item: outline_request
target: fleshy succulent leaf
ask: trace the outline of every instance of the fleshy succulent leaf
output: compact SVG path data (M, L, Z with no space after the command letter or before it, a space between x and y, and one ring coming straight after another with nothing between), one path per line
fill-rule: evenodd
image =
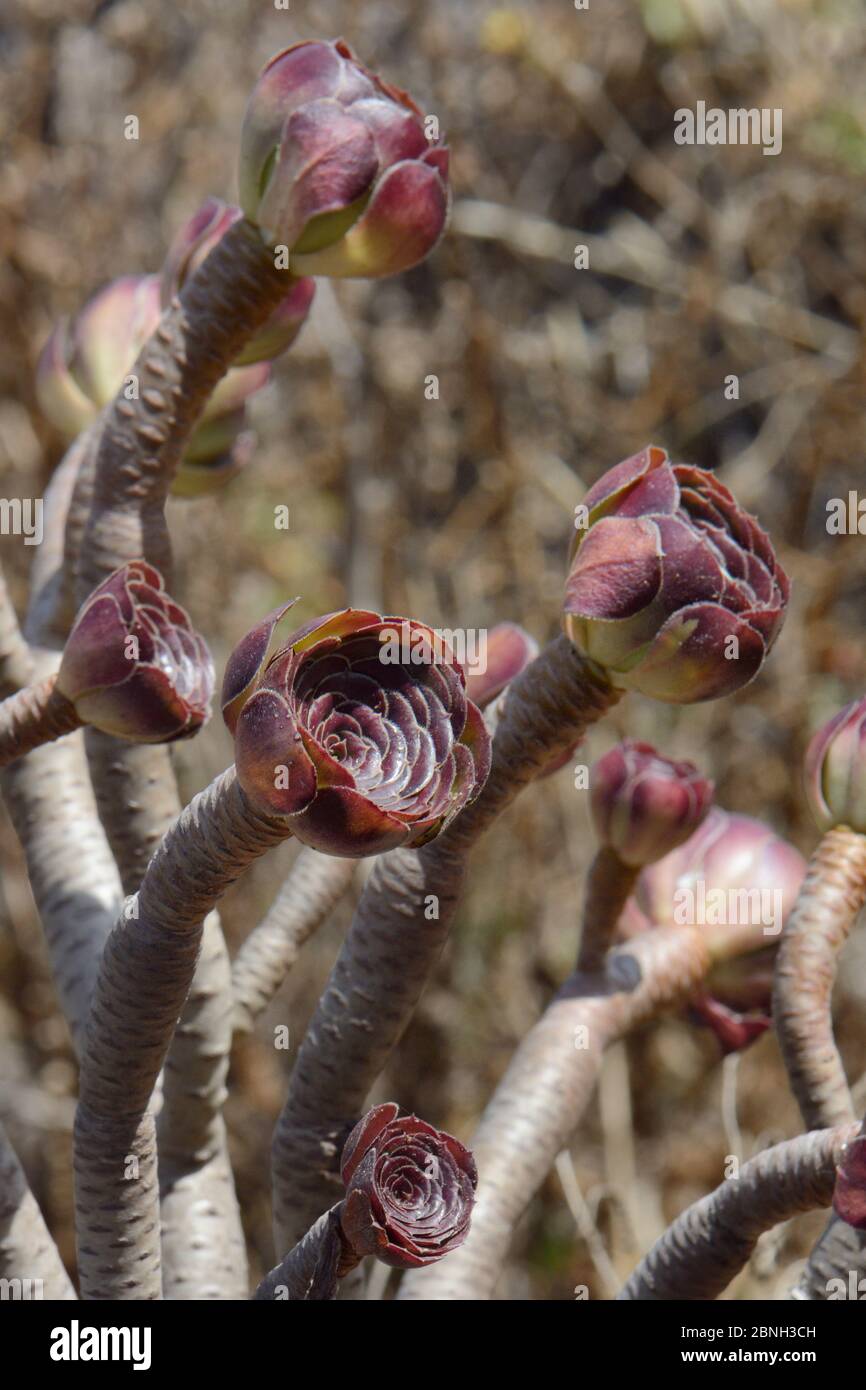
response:
M209 717L214 677L210 654L204 640L192 628L187 614L165 591L160 573L142 560L123 566L97 587L82 606L67 641L57 679L57 688L75 707L80 718L107 733L137 742L166 742L193 735Z
M671 464L663 450L652 445L608 471L589 491L584 502L587 524L574 538L564 604L564 627L576 648L607 671L615 684L673 704L719 698L740 689L756 676L780 631L789 594L788 579L776 560L768 537L712 474L689 465Z
M423 624L349 608L305 623L274 647L274 624L279 613L272 614L245 638L230 661L224 685L224 715L235 732L238 774L245 793L273 813L290 815L293 835L323 852L346 857L367 856L432 838L479 792L490 770L490 737L479 711L466 699L464 674L444 641ZM295 804L288 788L274 789L273 766L302 756L304 761L303 801ZM281 758L280 749L287 741L293 747Z

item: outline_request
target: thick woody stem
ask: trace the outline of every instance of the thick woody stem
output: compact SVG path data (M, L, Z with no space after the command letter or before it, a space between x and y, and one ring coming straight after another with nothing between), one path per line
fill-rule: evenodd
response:
M744 1164L735 1177L729 1178L679 1216L645 1256L618 1296L620 1300L675 1301L711 1300L717 1298L748 1261L761 1234L799 1214L827 1206L831 1200L842 1147L858 1132L856 1123L825 1130L811 1132L771 1147Z
M152 859L138 893L125 910L106 943L87 1028L74 1137L77 1229L82 1296L86 1298L152 1299L161 1297L160 1241L154 1122L148 1103L192 982L205 916L251 863L286 836L284 824L260 817L245 801L231 767L185 808Z
M213 912L205 920L200 954L189 992L163 1069L163 1104L157 1120L162 1236L163 1288L165 1299L246 1299L249 1289L246 1247L230 1162L222 1108L226 1097L231 1035L231 968L218 914Z
M624 863L614 848L602 847L596 852L587 876L580 947L577 964L578 971L592 972L601 968L611 943L617 923L638 876L640 870Z
M288 1096L273 1139L274 1216L277 1249L293 1246L308 1218L332 1204L343 1190L337 1167L343 1143L362 1110L368 1092L406 1026L447 937L463 876L463 857L444 857L436 842L420 852L400 850L381 857L374 866L349 931L302 1044L292 1074Z
M825 835L813 855L797 899L785 925L776 960L772 1011L775 1026L791 1085L808 1129L826 1129L855 1119L847 1079L834 1039L831 1006L837 959L866 897L866 838L845 827L836 827Z
M260 1015L280 988L296 961L303 945L325 920L352 884L358 861L327 856L304 845L272 905L261 922L249 935L232 963L233 1027L236 1032L249 1033Z
M248 1289L246 1249L227 1150L227 1138L221 1112L225 1097L231 1038L230 964L217 913L211 913L205 921L201 951L190 990L166 1060L157 1129L161 1202L163 1292L168 1299L245 1299ZM93 782L103 822L121 873L125 893L133 895L144 877L148 862L181 809L169 748L123 744L92 729L86 735Z
M469 852L483 832L554 756L568 749L617 699L619 694L561 638L552 643L510 686L494 739L492 769L483 792L436 841L418 851L400 850L381 857L374 866L345 941L300 1050L273 1142L274 1219L277 1249L290 1247L339 1193L337 1167L342 1144L362 1109L368 1092L403 1033L446 940L457 905Z
M555 1162L557 1154L569 1144L594 1090L606 1047L667 1008L682 1003L702 982L712 962L705 940L698 928L656 928L641 934L608 956L604 974L573 974L521 1044L486 1109L470 1145L478 1166L479 1184L470 1232L464 1244L439 1265L407 1274L400 1287L401 1299L465 1300L490 1298L502 1270L514 1227Z
M260 1283L252 1297L256 1300L303 1301L334 1300L337 1296L341 1264L346 1244L340 1233L340 1214L342 1203L338 1203L318 1218L311 1228L285 1257Z
M52 674L10 696L0 704L0 766L5 766L46 743L51 742L81 727L81 722L73 706L56 688L56 677Z
M79 596L81 600L121 563L143 557L157 566L170 583L170 550L163 512L166 495L188 439L212 391L242 349L292 286L286 271L276 269L273 252L264 245L255 226L242 219L230 228L171 304L131 370L138 381L138 399L130 400L121 392L106 413L101 434L94 483L93 504L79 555Z
M74 1300L77 1296L28 1184L27 1180L2 1126L0 1124L0 1279L21 1280L32 1287L35 1280L41 1291L33 1296L53 1300Z
M22 635L2 570L0 570L0 697L5 698L28 684L32 678L32 660L28 646Z

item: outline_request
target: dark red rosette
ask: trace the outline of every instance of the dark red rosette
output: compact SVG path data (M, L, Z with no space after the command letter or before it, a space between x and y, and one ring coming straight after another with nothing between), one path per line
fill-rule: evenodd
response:
M291 272L300 275L376 277L398 273L418 263L432 250L445 228L449 202L448 151L439 138L429 139L423 115L405 91L383 81L361 64L343 41L302 41L277 54L262 70L247 107L242 128L239 179L241 205L246 215L257 223L270 243L289 247Z
M398 1105L389 1102L373 1108L352 1131L344 1147L340 1170L346 1190L341 1219L344 1236L355 1256L373 1255L385 1263L400 1268L422 1267L435 1262L462 1244L468 1233L477 1182L477 1170L471 1153L452 1136L411 1115L398 1118Z
M587 527L577 530L564 602L564 627L577 649L606 670L615 684L668 702L685 703L721 697L742 688L757 674L782 628L790 583L776 558L769 537L712 473L686 464L672 464L664 450L651 446L606 472L585 497Z
M188 615L165 590L161 573L143 561L134 561L120 568L93 591L81 608L65 647L56 689L72 703L82 721L115 736L139 742L168 742L193 735L209 717L214 678L212 661L205 640L193 629Z
M687 840L704 820L712 802L714 786L691 762L671 760L662 756L649 744L627 738L594 763L590 773L591 805L594 827L601 843L614 849L625 864L644 866L662 858Z
M224 718L235 737L235 755L240 785L253 803L269 814L288 817L292 833L318 850L346 857L362 857L405 845L418 846L435 837L482 788L490 767L490 739L478 708L467 699L462 669L438 634L419 622L351 609L311 621L278 645L275 632L286 609L276 610L243 639L227 664L222 698Z

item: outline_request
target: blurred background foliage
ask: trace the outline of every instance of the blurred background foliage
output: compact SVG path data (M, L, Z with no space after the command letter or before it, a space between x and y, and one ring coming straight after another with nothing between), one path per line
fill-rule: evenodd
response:
M259 443L250 470L213 500L171 503L178 594L210 641L219 665L250 624L288 594L302 594L302 618L352 602L456 628L519 620L542 642L555 633L574 505L603 470L651 440L719 475L767 526L796 587L788 624L760 680L735 698L679 711L630 696L577 757L589 762L625 732L696 761L716 779L720 804L766 819L808 853L815 839L799 790L802 750L814 725L866 686L862 612L866 589L866 548L860 536L827 536L826 501L861 486L866 305L866 14L859 0L591 0L584 11L565 0L500 5L488 0L292 1L287 11L266 0L6 0L0 34L0 492L40 496L62 446L34 405L33 364L51 325L112 276L158 269L171 235L207 194L233 199L237 134L246 96L263 61L297 38L345 36L363 60L410 91L450 137L455 201L450 233L429 262L394 282L320 285L310 323L253 408ZM735 1062L722 1062L713 1036L668 1019L612 1051L585 1126L523 1221L499 1290L503 1297L569 1299L578 1284L606 1298L675 1212L722 1179L726 1154L744 1156L799 1127L771 1033ZM466 1138L517 1044L569 968L575 951L582 878L592 850L585 797L568 769L526 793L480 849L453 942L377 1092ZM16 840L5 817L1 823L0 960L4 1116L65 1257L72 1262L70 1132L76 1078ZM271 1265L267 1148L294 1051L347 925L348 903L313 941L255 1035L235 1051L228 1116L253 1266ZM784 148L677 146L673 112L696 105L782 108ZM766 1238L732 1295L768 1298L785 1287L822 1221L817 1214ZM853 1079L866 1070L866 952L855 934L838 991L839 1038ZM294 856L290 846L267 857L227 899L223 921L233 950L262 915ZM231 742L217 720L176 758L189 797L228 762ZM18 539L3 538L3 558L22 612L30 554ZM294 1048L275 1051L273 1027L287 1022ZM274 507L290 507L289 532L274 530ZM139 117L140 140L124 139L126 115ZM589 269L574 269L576 246L588 246ZM739 377L739 399L725 398L729 375Z

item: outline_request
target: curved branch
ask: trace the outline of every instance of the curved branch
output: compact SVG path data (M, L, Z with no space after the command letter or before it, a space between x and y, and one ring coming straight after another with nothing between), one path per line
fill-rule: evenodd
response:
M232 766L188 805L164 838L147 871L136 898L127 907L106 943L88 1022L74 1134L77 1227L82 1297L152 1299L161 1296L160 1247L154 1120L148 1104L191 985L205 917L250 864L287 835L284 823L259 817L242 796Z
M53 673L11 695L0 704L0 767L8 765L44 744L52 742L81 727L81 722L72 704L56 688L56 677Z
M66 534L67 555L78 555L78 592L81 599L103 578L127 561L144 557L169 574L172 553L162 509L180 457L211 392L244 345L287 291L287 278L253 226L243 220L231 228L169 307L132 369L139 389L131 401L121 391L102 417L95 460L80 476ZM220 1112L228 1063L230 998L227 956L217 920L209 926L209 947L199 966L168 1063L159 1129L167 1291L185 1297L203 1296L199 1281L181 1269L190 1248L195 1250L209 1296L237 1296L246 1291L245 1255ZM105 825L129 892L141 882L149 859L180 808L169 755L165 749L136 748L94 733L87 741L91 770ZM80 520L89 502L86 525Z
M711 1300L718 1297L749 1259L761 1234L798 1214L827 1206L832 1199L837 1164L843 1147L858 1131L855 1123L809 1133L770 1147L743 1165L737 1177L724 1180L714 1191L685 1210L649 1251L618 1296L622 1300Z
M157 1133L161 1206L163 1293L168 1299L245 1299L248 1291L247 1257L222 1116L231 1041L230 1018L230 967L218 915L212 912L205 921L201 953L164 1067ZM86 734L93 783L101 816L128 895L132 895L141 883L151 857L181 810L169 747L123 744L93 729Z
M823 1129L855 1119L845 1071L835 1043L831 1007L837 957L866 898L866 838L845 827L836 827L825 835L813 855L797 900L784 926L775 967L772 1015L791 1085L808 1129Z
M271 1001L295 963L303 945L324 922L352 884L357 868L357 861L332 857L303 846L274 902L260 923L245 940L232 964L233 1030L240 1033L250 1033L257 1018Z
M168 1299L246 1299L249 1290L246 1246L230 1161L222 1108L226 1097L231 1037L231 966L218 914L212 911L204 922L200 957L163 1069L163 1103L157 1121L162 1238L163 1294Z
M338 1271L344 1247L340 1232L340 1214L343 1203L340 1202L323 1214L290 1252L284 1258L260 1283L253 1296L254 1300L305 1301L324 1301L336 1299L338 1288Z
M560 1151L569 1144L594 1090L606 1047L667 1008L684 1002L702 982L712 961L700 929L681 927L646 930L608 956L604 974L573 974L519 1047L486 1109L470 1145L478 1166L479 1184L471 1228L465 1244L440 1265L407 1274L400 1287L399 1298L457 1300L490 1298L501 1271L516 1223L540 1187Z
M338 1193L337 1162L342 1144L388 1056L403 1033L444 944L457 906L468 854L483 832L553 757L568 750L620 695L560 636L510 686L494 740L491 774L479 798L461 813L445 833L420 851L400 850L381 857L374 866L345 941L300 1050L273 1142L274 1219L277 1249L292 1246Z

